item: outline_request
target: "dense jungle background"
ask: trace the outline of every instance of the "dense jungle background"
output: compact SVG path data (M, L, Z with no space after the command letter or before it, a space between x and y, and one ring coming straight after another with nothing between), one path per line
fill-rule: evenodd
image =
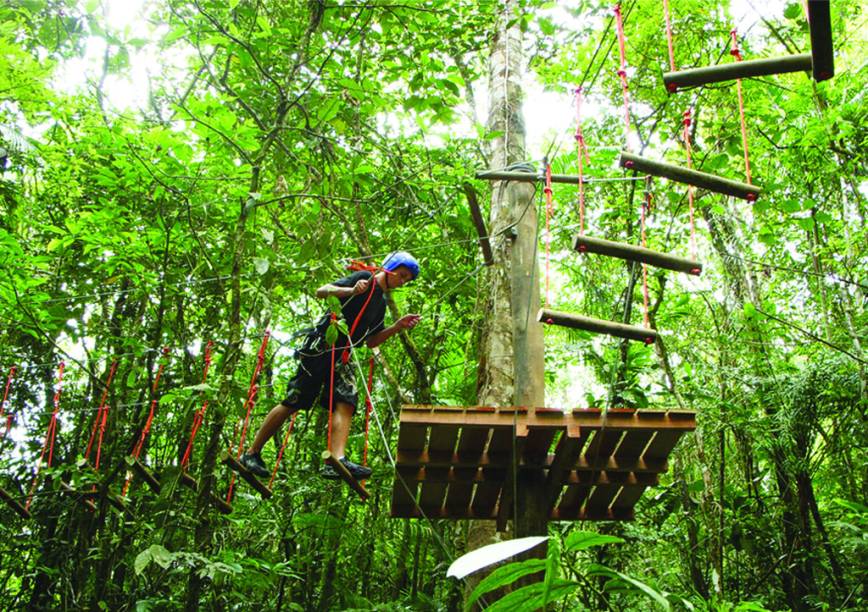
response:
M491 149L504 131L485 114L499 95L524 112L527 127L546 114L551 126L529 137L524 159L540 167L546 155L555 173L577 174L573 89L582 84L586 177L632 179L615 161L625 139L616 29L608 1L157 0L125 6L106 0L3 0L0 9L0 364L3 388L0 486L31 518L4 504L0 532L0 609L453 610L469 604L469 585L446 576L447 565L467 550L471 522L388 518L400 403L476 405L482 345L494 308L486 297L499 267L485 268L463 185L470 184L488 215L491 187L473 172L498 166ZM697 431L681 439L661 485L646 490L630 523L550 523L548 572L552 609L864 610L868 541L866 434L868 231L866 227L866 4L837 1L831 6L836 75L819 84L802 72L746 80L743 85L751 172L764 194L754 203L697 191L694 242L705 271L698 279L649 269L649 323L661 332L654 346L546 328L546 405L568 407L674 408L697 411ZM236 482L231 514L219 513L211 497L225 498L231 476L218 459L238 439L264 334L269 331L250 427L282 398L299 335L325 310L314 289L343 275L351 257L377 262L395 248L411 251L423 264L420 279L394 293L388 319L421 312L421 325L377 350L369 460L374 472L366 505L345 487L317 477L328 414L318 409L300 413L267 500ZM744 181L738 102L733 82L668 94L660 79L669 62L662 1L624 0L632 148L646 156L684 164L683 113L690 109L694 167ZM802 2L670 0L674 61L680 68L730 62L730 29L747 59L809 52L810 40ZM557 184L551 220L551 304L558 309L642 324L641 275L622 261L578 256L570 247L579 219L575 185ZM609 180L587 183L585 224L594 236L638 244L643 181ZM648 247L687 256L692 238L685 186L655 180L647 234ZM489 75L489 60L506 31L520 43L526 89L514 96ZM124 460L134 451L165 483L156 495ZM187 468L199 484L197 493L179 485L179 466L198 425ZM362 418L351 432L352 458L363 454ZM131 24L120 28L110 16L118 10L137 11ZM145 72L147 87L136 90L126 76ZM264 451L273 466L283 436ZM110 502L126 488L125 512ZM541 227L538 257L542 272L545 235ZM532 201L543 219L542 187Z

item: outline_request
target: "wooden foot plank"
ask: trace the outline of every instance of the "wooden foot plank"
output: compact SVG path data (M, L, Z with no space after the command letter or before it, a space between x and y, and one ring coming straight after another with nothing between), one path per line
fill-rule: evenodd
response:
M322 456L323 461L331 465L344 481L358 494L362 501L367 501L369 494L365 488L354 478L343 464L329 451L323 451Z
M233 512L232 506L221 497L216 494L212 491L209 496L211 501L221 514L227 515Z
M621 167L634 170L641 173L660 177L698 187L714 192L741 198L750 201L756 201L762 191L759 187L724 178L719 176L671 164L641 157L622 150L619 162Z
M244 467L230 452L224 452L220 461L238 474L265 499L269 499L272 495L272 491L251 472Z
M653 329L629 325L612 321L603 320L545 308L539 310L536 321L562 326L643 342L647 344L653 344L657 337L657 332Z
M198 490L198 481L191 475L185 470L180 471L179 479L180 483L184 486L195 492Z
M566 430L560 439L548 472L544 489L549 507L553 507L557 502L561 494L563 486L570 475L575 464L581 454L585 443L588 438L588 432L582 432L576 425Z
M798 54L775 58L764 58L667 72L663 74L663 82L669 92L674 93L680 88L693 87L716 83L741 79L812 70L812 54Z
M834 65L830 9L831 2L827 0L808 0L808 17L810 30L811 46L812 70L814 79L818 82L832 78L834 74Z
M160 483L150 470L137 458L128 455L125 460L127 464L134 472L138 476L145 482L154 493L159 494L161 490L161 486Z
M17 500L9 493L1 487L0 489L0 498L16 512L20 516L25 519L30 519L32 514Z
M655 251L639 246L585 236L577 235L573 241L573 249L581 253L592 253L650 265L660 268L695 275L700 275L702 271L702 264L693 260Z

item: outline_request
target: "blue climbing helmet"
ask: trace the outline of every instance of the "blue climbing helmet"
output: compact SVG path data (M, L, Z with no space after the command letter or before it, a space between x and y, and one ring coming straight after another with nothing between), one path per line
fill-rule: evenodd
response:
M393 273L398 267L403 266L411 271L413 281L417 278L420 271L420 267L418 262L410 253L403 251L396 251L387 256L383 264L383 269Z

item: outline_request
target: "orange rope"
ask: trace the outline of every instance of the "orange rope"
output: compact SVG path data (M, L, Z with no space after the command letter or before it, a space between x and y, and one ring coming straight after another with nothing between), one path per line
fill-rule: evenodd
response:
M576 127L575 138L577 145L578 171L579 214L580 218L580 223L579 234L584 236L585 208L584 179L583 174L584 162L587 161L590 165L587 149L585 145L581 124L582 88L578 87L575 91L576 107ZM580 251L584 252L585 248L584 245L580 247Z
M670 64L670 69L672 72L676 71L676 67L674 57L673 39L671 26L669 5L668 0L663 0L664 11L666 30L668 49ZM673 83L668 86L670 92L673 92L677 91L677 85Z
M285 435L276 460L269 483L268 488L272 488L279 465L281 461L296 419L298 412L292 413L292 416L287 431Z
M37 486L42 463L47 451L48 455L47 467L51 467L56 430L57 418L62 388L63 375L66 363L62 362L59 365L57 388L53 400L54 408L49 421L42 450L25 506L28 511L35 491Z
M652 195L650 189L650 179L646 183L645 199L641 207L641 221L640 226L641 230L641 244L643 248L647 248L646 233L646 216L650 211L652 200ZM650 328L649 311L649 294L647 276L647 263L642 263L643 289L644 323L645 328Z
M690 245L692 257L696 259L697 255L697 251L695 231L694 206L694 185L688 185L689 218L690 222ZM685 144L687 163L687 168L692 169L692 150L690 134L691 116L691 112L688 108L683 114L683 139Z
M369 435L369 429L370 417L373 407L371 399L374 367L374 358L372 355L369 360L369 368L366 392L366 406L365 429L364 442L363 459L362 464L367 466L367 462Z
M331 450L332 428L333 417L334 389L335 360L336 342L332 345L331 354L330 381L329 390L329 415L327 437L327 447L330 452ZM336 313L331 313L331 317L332 325L337 318Z
M4 417L3 416L11 385L13 379L17 368L13 365L10 369L7 378L2 403L0 403L0 418ZM11 427L12 421L12 414L9 412L6 416L6 426L3 435L0 439L4 438L8 433Z
M546 202L545 213L546 211L545 232L545 306L548 307L549 303L549 281L550 259L550 244L551 240L550 225L550 219L552 215L553 209L551 170L550 164L546 164L545 177L545 184L544 191Z
M748 184L752 184L748 146L747 132L744 105L742 83L742 79L736 79L739 108L739 112L744 156L745 165L746 179ZM730 31L731 37L731 47L730 54L734 56L737 62L741 62L743 58L738 47L736 29ZM752 193L745 198L749 201L756 201L756 195Z
M206 399L199 411L195 414L187 447L181 461L181 468L186 469L190 461L193 445L198 431L204 419L205 413L208 406L208 400ZM204 359L205 363L202 381L203 386L206 382L209 369L212 362L211 350L213 346L213 342L209 341L206 346Z
M616 18L620 58L620 68L617 72L621 80L624 104L625 132L625 147L629 148L630 117L629 116L629 97L626 68L627 69L625 50L625 39L621 9L620 3L614 7L614 11Z
M100 401L89 440L84 457L85 461L89 461L93 443L96 437L97 443L95 468L98 472L99 467L102 441L107 419L107 415L109 407L107 403L107 398L113 378L117 369L118 361L114 360L111 365ZM98 439L96 436L97 430L99 431Z

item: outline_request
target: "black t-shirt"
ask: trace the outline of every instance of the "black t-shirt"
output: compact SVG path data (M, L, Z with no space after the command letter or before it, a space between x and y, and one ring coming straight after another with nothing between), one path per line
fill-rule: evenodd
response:
M354 346L358 346L368 337L384 329L384 321L386 309L386 302L383 291L376 281L372 280L371 285L366 292L346 298L339 298L342 308L342 315L348 330L351 330L362 308L365 308L352 335ZM370 271L357 271L330 284L341 287L352 287L360 280L372 279L373 275ZM318 333L324 334L330 323L331 313L327 311L315 326ZM345 347L348 343L345 335L341 334L336 343L336 347Z

